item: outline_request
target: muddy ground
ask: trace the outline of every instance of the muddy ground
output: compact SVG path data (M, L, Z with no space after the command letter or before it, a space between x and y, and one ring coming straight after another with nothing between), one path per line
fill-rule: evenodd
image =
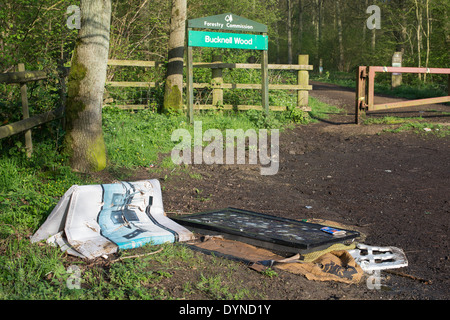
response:
M206 210L234 207L287 218L300 219L314 218L331 220L355 227L366 235L365 244L398 247L404 250L409 262L408 267L396 270L411 277L382 272L381 290L369 290L364 279L358 284L308 281L305 277L277 270L278 276L270 279L243 266L236 281L243 281L251 292L260 292L262 297L275 300L302 299L325 300L329 299L396 300L446 300L450 298L450 253L449 249L450 199L450 138L407 132L394 133L383 131L396 125L354 125L354 94L351 90L332 85L313 82L312 96L325 102L342 108L343 112L309 125L300 126L282 133L280 140L280 164L278 174L271 176L260 176L260 165L192 165L190 174L173 175L162 181L164 206L169 215L201 212ZM411 117L419 115L419 110L433 110L420 114L430 122L450 123L450 116L435 111L449 111L449 106L425 106L399 110L394 115ZM175 288L192 277L199 277L194 271L191 275L173 276L167 286ZM162 178L150 170L143 172L137 172L133 178ZM378 101L392 99L379 96ZM376 114L369 117L381 116Z

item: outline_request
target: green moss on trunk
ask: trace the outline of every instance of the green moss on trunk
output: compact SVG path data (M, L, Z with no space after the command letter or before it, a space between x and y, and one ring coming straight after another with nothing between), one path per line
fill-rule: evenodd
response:
M182 92L178 85L172 85L171 81L167 79L167 86L170 88L165 92L164 101L164 112L177 111L181 109L182 107Z
M89 162L91 166L91 170L94 172L100 171L106 168L106 148L103 137L100 133L96 138L91 145L88 146L88 156Z
M77 53L75 49L73 57L71 69L68 78L68 96L66 110L66 118L69 125L69 131L74 120L78 119L78 114L84 110L86 106L83 102L78 99L80 87L82 80L86 77L87 69L83 64L78 61Z

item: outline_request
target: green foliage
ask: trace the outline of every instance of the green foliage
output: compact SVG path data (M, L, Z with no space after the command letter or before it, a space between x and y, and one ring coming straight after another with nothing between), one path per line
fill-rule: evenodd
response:
M123 111L112 108L105 108L103 114L103 120L104 136L107 147L109 160L112 165L129 168L137 166L142 166L147 167L157 162L159 153L169 152L174 145L170 140L171 133L172 128L187 126L186 122L186 118L179 115L165 115L154 112L148 109L135 114L128 111Z
M76 34L76 30L69 30L66 25L66 20L68 16L65 13L67 7L72 4L79 5L79 1L75 1L63 0L56 3L52 0L43 0L38 2L27 0L17 0L11 1L3 1L0 10L0 32L2 35L2 59L0 62L0 70L4 70L20 62L29 63L33 69L47 65L48 61L56 61L65 53L69 53L72 48L70 44L74 39Z
M272 268L268 268L266 269L261 273L270 278L275 277L279 276L278 275L278 273L274 270Z
M365 119L364 124L370 125L371 124L381 124L392 125L393 128L385 129L384 132L393 132L395 133L407 131L411 131L417 134L424 136L433 136L442 138L450 135L450 126L444 125L437 123L430 123L426 122L424 118L420 117L409 117L411 118L388 116L379 118L369 118Z
M398 128L387 130L388 131L393 132L412 131L418 134L425 135L433 135L439 137L445 137L450 135L450 130L449 126L439 124L422 122L410 121L412 122L408 122L401 124Z
M221 275L217 275L208 277L201 274L200 280L195 287L200 290L207 294L211 299L216 300L239 300L243 298L249 294L248 290L240 289L237 293L233 293L228 286L223 286L224 280Z
M14 72L18 63L25 63L26 70L45 70L50 78L42 81L28 83L28 96L31 115L50 111L59 105L59 81L57 68L59 59L63 62L69 61L74 45L77 30L69 30L66 25L66 8L71 4L79 5L79 1L62 0L56 3L52 0L33 1L27 0L5 0L0 7L0 46L2 53L2 59L0 59L0 72ZM0 84L0 103L1 107L0 116L0 122L13 122L20 119L20 113L16 112L20 109L20 91L16 85L10 85Z
M313 111L309 112L310 117L314 120L319 119L326 119L328 118L330 114L336 114L341 112L341 110L335 106L331 106L327 104L316 99L310 97L309 101L309 105Z
M13 225L19 230L25 231L36 228L51 210L63 194L74 184L82 183L83 180L73 173L67 163L66 157L58 152L50 143L41 143L34 146L34 152L31 159L26 158L25 152L20 144L9 149L9 152L0 156L0 224L4 223Z
M0 192L4 192L13 191L17 190L20 186L19 182L16 178L18 174L17 165L14 159L2 158L0 161Z
M217 275L211 269L219 260L206 261L182 246L164 244L162 253L152 256L115 262L107 268L88 266L83 261L76 261L81 270L82 289L70 290L66 285L69 275L67 268L72 262L59 249L41 244L31 244L28 238L45 220L60 198L72 185L94 183L93 178L73 173L68 165L67 156L60 152L64 134L60 121L54 121L33 130L34 153L30 160L26 157L21 134L0 141L0 299L149 299L172 298L171 292L165 289L164 281L176 276L178 271L199 272L197 280L186 283L182 293L188 298L191 294L214 299L239 299L255 297L241 284L232 282L237 265L230 263L227 267L230 273ZM448 44L446 38L449 1L437 0L430 3L433 31L430 36L431 51L427 57L425 36L420 44L416 32L418 24L414 7L418 3L424 34L426 18L425 1L404 1L405 8L398 7L392 2L377 3L382 7L382 29L376 31L376 48L371 48L372 32L364 29L366 2L341 1L344 38L344 72L336 73L339 60L335 2L323 1L320 30L316 29L319 10L313 1L304 1L302 42L298 42L298 6L292 8L294 58L296 52L308 53L316 71L320 57L324 60L325 73L317 80L337 82L354 88L354 68L359 65L390 65L392 53L399 44L404 46L404 66L417 66L420 58L423 66L428 56L429 67L449 67ZM60 105L60 83L57 66L62 62L67 66L73 53L77 30L68 30L66 8L70 5L79 5L81 1L65 0L4 0L0 9L0 46L2 53L0 72L12 72L19 62L25 63L26 70L46 70L50 79L27 84L31 115L49 111ZM164 94L163 85L152 88L107 88L117 104L145 104L152 108L134 113L111 108L104 109L103 124L109 159L109 171L119 177L126 177L135 167L153 167L176 168L167 156L176 143L169 138L175 129L184 128L193 134L193 128L186 120L186 115L175 112L163 115L156 112L162 104ZM107 76L110 81L145 81L164 82L169 30L170 2L165 0L145 1L113 1L110 49L110 59L156 60L162 62L159 68L109 67ZM197 112L194 119L202 121L203 130L213 129L286 129L296 124L305 124L341 111L312 98L308 101L312 111L308 113L296 108L296 94L292 91L270 91L270 105L287 106L287 111L266 113L252 109L246 112L212 111ZM271 63L287 63L286 1L225 0L208 2L189 0L188 19L230 12L269 25L269 51ZM426 85L415 75L404 75L405 85L391 91L388 74L377 76L376 92L414 98L447 95L446 77L428 75ZM0 84L0 123L5 124L20 120L20 91L16 85ZM195 48L194 61L209 62L213 54L222 54L224 62L245 63L254 58L256 64L261 62L259 51ZM385 123L399 125L394 132L409 130L428 135L449 136L449 127L412 120L400 123L395 119L384 119ZM245 104L260 105L260 90L224 90L224 103L236 105ZM261 83L260 70L224 70L224 81L228 83ZM269 71L269 83L296 84L296 73L287 71ZM194 82L211 83L211 70L195 68ZM196 100L202 103L211 103L211 89L196 90ZM197 189L197 200L208 201L210 196ZM407 37L401 44L398 38L404 26ZM139 248L144 253L154 251L154 246ZM277 274L269 269L265 276L272 277ZM419 57L417 48L423 49Z

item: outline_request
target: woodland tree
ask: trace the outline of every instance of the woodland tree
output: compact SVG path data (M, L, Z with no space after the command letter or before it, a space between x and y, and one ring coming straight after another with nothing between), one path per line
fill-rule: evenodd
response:
M102 128L102 106L108 57L111 11L111 0L82 0L81 5L81 28L78 35L70 69L68 85L68 96L66 110L66 125L65 148L69 155L72 169L81 172L91 172L103 170L106 166L106 151Z
M185 31L186 9L186 0L172 0L172 10L170 26L170 32L168 44L168 61L166 78L165 83L164 106L163 105L164 111L175 110L181 110L183 103L183 65L184 49Z

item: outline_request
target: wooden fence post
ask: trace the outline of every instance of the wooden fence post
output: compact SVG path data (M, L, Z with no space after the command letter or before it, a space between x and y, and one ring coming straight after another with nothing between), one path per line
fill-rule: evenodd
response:
M213 99L213 105L216 106L222 106L223 104L223 91L222 87L223 81L223 69L221 68L212 68L212 77ZM220 55L213 55L212 59L212 63L221 63L222 61L222 56Z
M369 66L368 69L368 74L366 79L367 93L367 111L371 111L373 110L374 100L374 88L375 78L376 72L375 74L375 69L373 66Z
M269 102L269 87L268 54L268 50L262 50L261 74L262 78L262 84L261 88L262 92L262 108L267 116L268 114L269 116L269 109L270 111ZM267 36L267 33L263 33L261 34Z
M308 90L297 90L297 107L301 108L302 109L306 109L308 108L304 108L308 106L309 100L309 94ZM299 70L298 73L298 85L305 86L305 87L309 85L309 72L306 70ZM301 65L308 65L309 63L309 55L299 55L298 58L298 64Z
M26 83L22 83L20 86L21 94L22 108L23 118L24 120L29 118L29 112L27 94L27 88ZM26 131L25 132L25 146L27 154L27 157L30 158L32 154L32 142L31 129L30 129ZM19 63L18 66L18 71L21 72L25 71L25 67L23 63Z
M187 45L186 52L186 57L187 61L186 66L186 94L188 119L190 124L194 124L194 116L193 93L193 54L191 46ZM187 43L189 43L189 32L192 28L186 28L186 35Z
M356 90L355 113L355 124L359 124L360 122L360 116L365 110L365 106L367 102L367 87L366 89L367 81L367 68L364 66L359 66L359 67L356 73Z

